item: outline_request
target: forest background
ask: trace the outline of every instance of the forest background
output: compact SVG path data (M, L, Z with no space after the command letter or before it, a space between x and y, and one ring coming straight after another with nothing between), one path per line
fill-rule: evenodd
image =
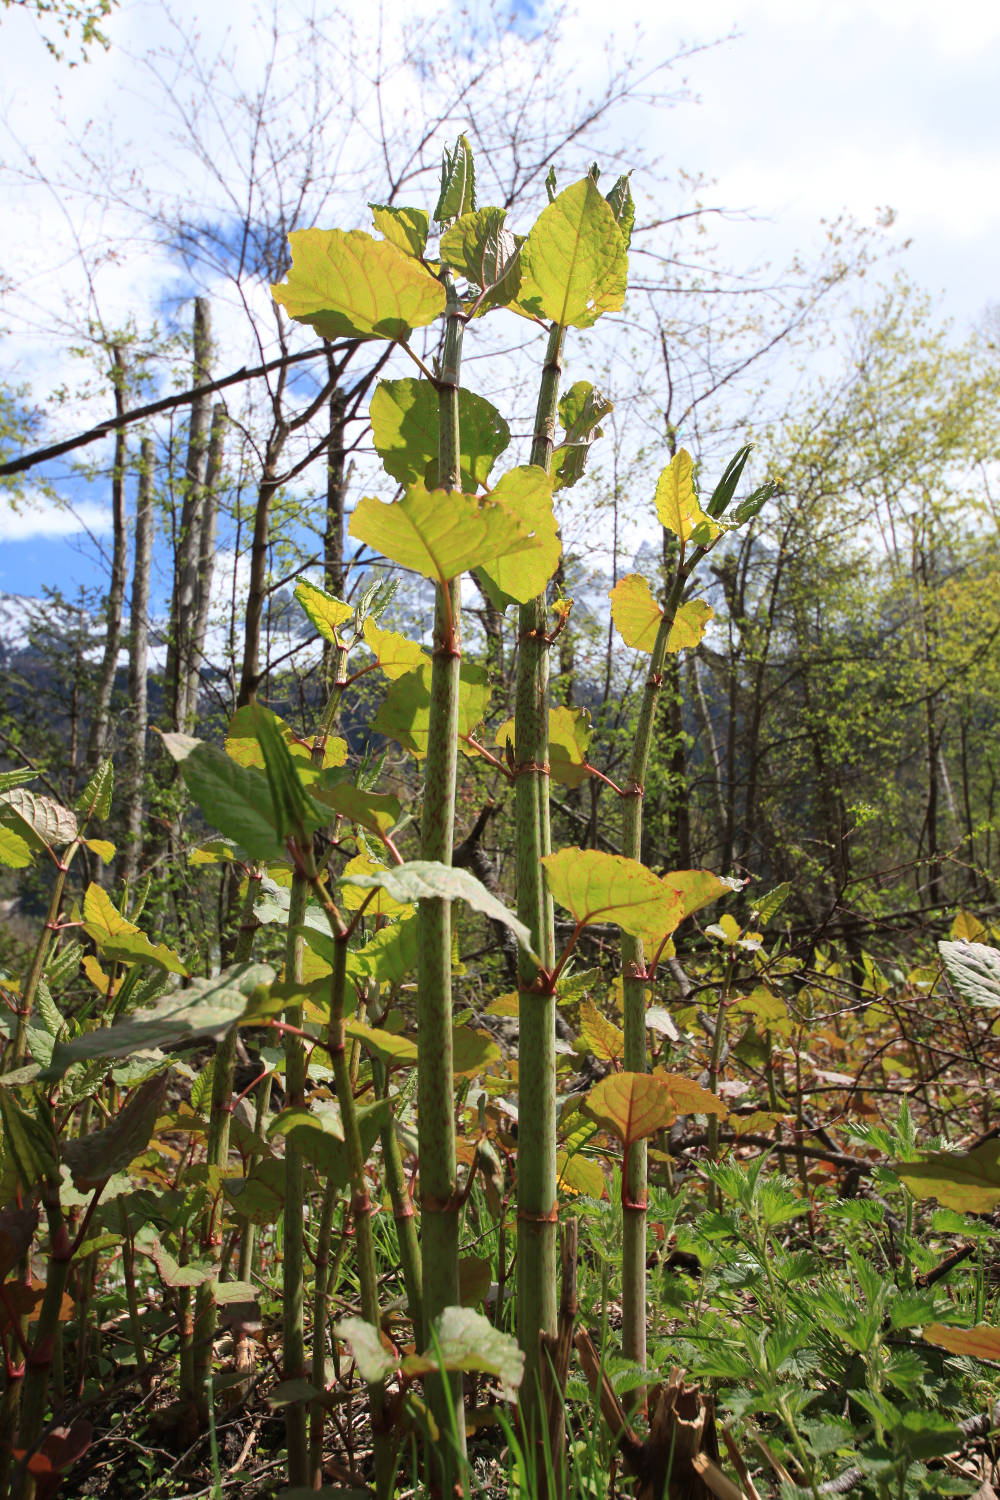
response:
M706 493L738 449L753 443L746 482L770 485L767 504L715 547L692 586L712 614L703 638L665 660L643 803L641 859L656 871L707 869L745 884L735 920L691 941L728 944L719 1012L702 1058L708 1088L736 1103L749 1086L725 1071L764 1069L776 1124L775 1047L796 1106L800 1170L812 1107L880 1116L919 1092L927 1132L961 1105L985 1141L992 1131L987 1039L965 1033L961 1090L915 1019L940 979L929 941L995 937L997 830L997 319L985 256L996 218L979 178L993 138L964 153L893 148L909 177L877 174L878 147L789 138L809 117L815 73L740 58L738 38L604 35L598 14L482 5L463 10L274 8L224 32L184 7L6 3L1 25L44 85L13 78L3 177L10 227L2 290L8 372L0 396L0 613L0 754L4 770L33 770L44 793L69 807L110 758L117 784L106 837L81 846L69 889L104 887L151 931L211 973L233 958L239 875L219 852L156 730L221 742L235 712L262 701L303 735L319 716L336 668L336 643L300 605L304 582L357 606L391 575L399 585L384 623L430 643L434 589L347 533L360 498L385 487L370 410L378 379L410 373L393 346L318 337L287 318L268 290L289 274L288 233L311 225L370 228L370 206L434 201L442 151L462 132L476 154L478 194L527 228L557 190L599 167L602 190L629 172L636 203L628 298L580 348L568 343L563 388L593 381L588 427L570 402L560 415L586 466L556 497L563 548L552 599L573 600L554 641L552 699L576 724L568 772L553 793L554 844L619 855L629 838L624 797L646 667L610 622L607 595L637 570L665 597L678 556L650 509L657 478L687 450ZM543 334L514 318L493 317L464 362L469 384L509 417L511 452L527 463L534 397L522 369L542 362ZM498 893L513 889L514 840L501 759L460 762L456 837L464 861ZM518 670L518 632L478 577L462 582L466 653L489 674L479 739L500 758ZM405 809L419 788L413 739L380 714L374 676L361 676L339 724L361 788L375 775ZM979 78L999 28L973 8L945 22L930 8L907 12L904 46L955 59L953 114L976 132ZM788 162L702 175L683 128L702 69L716 91L708 156L766 117ZM5 877L0 963L21 973L50 890L49 870L38 864ZM738 941L749 954L781 911L773 956L800 987L791 1021L732 991ZM840 1018L900 985L906 1022L891 1037L846 1038L839 1019L809 1053L802 1028L827 1001ZM473 998L487 993L491 955L480 934L460 952ZM812 48L856 57L862 32L818 20ZM816 160L826 165L791 213L758 219ZM615 1041L590 1025L569 1045L616 1069ZM818 1484L825 1450L797 1451L798 1478ZM877 91L875 53L857 62L858 97ZM914 209L916 243L891 198L894 179ZM914 1148L900 1116L883 1156ZM731 1005L742 1034L729 1054L722 1025ZM924 290L940 274L957 282L943 297ZM890 38L900 23L889 6L877 23ZM754 14L790 26L779 5Z

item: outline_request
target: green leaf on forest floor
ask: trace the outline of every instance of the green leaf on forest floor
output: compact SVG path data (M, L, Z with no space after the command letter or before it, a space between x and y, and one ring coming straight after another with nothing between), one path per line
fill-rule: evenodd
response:
M528 235L520 254L521 285L517 304L531 315L566 326L585 328L591 326L605 312L621 310L625 298L628 262L624 239L614 213L590 176L564 190L544 209Z
M389 678L393 680L419 667L429 659L419 642L413 641L394 631L380 628L370 617L365 620L363 629L365 642L376 658L379 669Z
M83 929L96 945L103 957L113 962L152 964L168 972L186 976L188 972L179 955L162 944L154 944L136 925L124 918L111 901L104 889L95 883L91 883L85 893L83 903Z
M696 545L719 536L723 528L702 510L693 482L693 461L686 449L680 449L662 472L656 485L655 502L657 515L662 525L685 542L695 534Z
M567 848L542 858L548 887L555 900L568 909L581 926L596 922L613 922L634 936L657 943L675 928L684 915L683 897L637 861L601 851Z
M170 1075L164 1070L136 1089L123 1109L114 1115L109 1126L63 1142L62 1159L69 1166L75 1187L80 1190L94 1189L117 1172L124 1172L132 1161L144 1151L151 1138L166 1095Z
M370 404L373 442L386 471L403 485L420 485L434 491L438 483L439 395L430 381L413 378L380 381ZM497 409L487 400L462 386L459 391L459 417L461 489L474 494L487 480L498 456L510 445L510 428Z
M980 942L960 941L939 941L938 946L948 977L960 994L970 1003L992 1009L1000 1008L1000 950Z
M491 587L488 591L494 605L502 611L511 600L525 604L542 592L558 566L562 548L552 504L552 480L540 466L518 466L504 474L491 492L490 500L503 506L519 523L530 543L505 556L481 564L479 572Z
M523 526L505 506L456 491L429 491L421 484L413 484L400 502L383 502L373 497L361 498L350 520L349 535L395 562L443 585L467 570L533 546Z
M300 580L294 591L294 596L321 637L334 645L341 645L338 628L349 620L353 619L355 611L353 607L306 580Z
M374 226L386 239L405 254L419 260L424 256L429 232L429 214L423 209L369 204L372 214Z
M18 785L0 794L0 824L14 832L35 852L48 848L58 849L72 842L77 837L78 825L75 813L49 797L40 796Z
M271 287L273 299L295 320L309 325L324 338L384 339L405 342L413 329L430 324L445 311L446 299L443 285L420 264L389 241L379 241L362 231L319 230L315 228L291 232L292 263L285 282Z
M284 1210L285 1162L273 1156L256 1161L245 1177L223 1177L221 1183L222 1193L238 1216L258 1225L277 1224Z
M422 899L462 900L476 910L511 929L528 955L538 962L531 949L530 932L526 926L468 870L444 865L435 861L413 861L365 875L344 873L339 883L367 889L378 888L384 890L396 901L402 903L415 903Z
M1000 1140L993 1139L982 1143L965 1153L940 1152L930 1153L916 1161L894 1162L892 1168L917 1200L935 1198L945 1207L968 1213L990 1213L1000 1206Z
M429 739L432 661L426 656L419 668L398 677L392 684L372 724L372 729L393 739L419 759L426 757ZM485 718L492 691L485 669L463 659L460 667L458 736L470 736ZM460 739L460 747L466 755L473 756L477 753Z
M44 1076L48 1079L60 1078L72 1064L84 1059L125 1057L142 1050L166 1048L205 1037L219 1038L244 1014L248 998L259 985L269 984L274 978L274 970L266 964L239 964L212 978L196 979L186 988L172 993L147 1010L138 1010L128 1019L56 1044L51 1064Z
M658 1073L651 1074L625 1072L611 1074L596 1085L587 1096L585 1104L586 1112L627 1146L673 1124L677 1117L684 1114L713 1114L724 1118L728 1108L716 1096L693 1081L676 1074Z

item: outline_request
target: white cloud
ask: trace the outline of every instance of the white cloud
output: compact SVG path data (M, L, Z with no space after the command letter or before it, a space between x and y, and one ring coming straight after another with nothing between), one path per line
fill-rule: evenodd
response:
M14 542L36 540L49 540L87 533L103 536L112 530L111 512L98 502L84 501L73 507L59 505L46 499L25 502L16 511L7 505L0 505L0 541Z

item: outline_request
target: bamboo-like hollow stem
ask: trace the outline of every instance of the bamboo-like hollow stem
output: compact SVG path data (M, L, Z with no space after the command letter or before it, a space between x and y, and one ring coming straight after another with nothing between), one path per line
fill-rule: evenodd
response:
M421 1254L415 1215L395 1122L391 1117L380 1131L385 1183L389 1194L396 1229L400 1261L410 1316L416 1334L420 1334L423 1319L422 1270ZM388 1071L380 1059L372 1058L373 1080L377 1096L382 1099L389 1098Z
M541 1336L555 1333L557 1317L557 1231L555 994L539 993L535 966L522 950L519 955L519 1090L521 1114L532 1126L520 1135L518 1159L517 1292L517 1335L526 1359L520 1398L521 1427L537 1442L541 1442L546 1413L542 1392ZM530 930L534 949L550 972L554 965L553 915L540 861L551 850L548 760L548 674L547 606L544 593L520 608L515 714L515 798L517 913ZM531 461L550 473L562 363L563 327L551 326L538 397Z
M42 1435L49 1398L49 1388L63 1296L65 1292L73 1250L59 1198L59 1183L44 1180L41 1195L46 1214L50 1238L45 1291L36 1327L35 1336L26 1365L21 1404L19 1431L19 1447L30 1453ZM25 1470L19 1492L19 1500L34 1500L36 1482L33 1474Z
M418 1076L418 1130L423 1261L423 1322L421 1348L431 1344L430 1328L446 1307L459 1305L459 1220L452 1041L451 902L437 898L420 900L418 911L418 1012L420 1041ZM421 827L421 858L451 865L457 771L461 650L460 579L438 584L436 593L430 699L430 718ZM459 391L464 315L450 275L446 281L447 303L446 325L437 389L439 401L439 477L445 490L460 489ZM458 1455L439 1449L437 1481L445 1495L451 1492L456 1466L465 1457L461 1377L428 1376L425 1385L431 1409L442 1436L452 1431L452 1415L457 1413Z
M334 1219L339 1193L337 1182L331 1178L324 1189L319 1222L314 1263L313 1341L312 1352L312 1384L318 1391L325 1391L327 1379L327 1322L331 1243ZM310 1408L309 1419L309 1452L310 1482L316 1490L322 1487L322 1466L325 1408L322 1402L316 1400Z
M377 1330L380 1325L377 1271L372 1223L373 1213L365 1171L365 1158L352 1083L345 1030L346 974L348 936L339 921L335 909L326 905L327 914L336 946L332 973L327 1043L333 1069L335 1090L340 1108L348 1166L362 1315ZM371 1410L377 1495L382 1499L391 1495L394 1476L394 1442L385 1420L385 1393L383 1381L376 1381L367 1386Z
M56 929L69 866L78 844L72 844L57 861L57 873L53 885L45 923L40 932L28 971L22 985L16 1032L10 1068L18 1068L23 1064L27 1049L27 1031L38 987L44 973L53 935Z
M208 1167L224 1169L228 1160L234 1079L237 1056L238 1027L234 1024L219 1042L214 1063L206 1158ZM217 1305L212 1280L198 1287L195 1304L194 1333L195 1382L200 1415L206 1422L208 1397L206 1381L210 1371L217 1321ZM254 908L261 885L261 871L249 872L234 960L245 963L250 957L255 930ZM205 1215L202 1231L202 1250L211 1255L221 1243L223 1211L221 1190L211 1196Z
M283 1265L283 1355L284 1379L295 1379L306 1377L306 1354L304 1320L305 1263L304 1259L305 1163L291 1133L285 1142L284 1260ZM306 1081L305 1047L301 1038L302 1006L292 1005L285 1010L285 1020L292 1029L284 1033L286 1101L289 1107L304 1106ZM286 1406L287 1471L289 1487L305 1487L308 1483L308 1438L306 1405L300 1400ZM309 887L306 875L296 872L290 893L285 963L285 980L294 983L302 978L304 940L295 930L303 923Z
M646 1212L648 1168L646 1139L632 1143L623 1166L623 1258L622 1263L623 1353L642 1367L646 1361ZM684 577L679 571L670 591L654 644L634 735L624 798L622 842L622 855L638 861L642 856L642 818L643 794L669 636L682 597ZM629 1072L647 1072L645 956L641 939L623 932L621 944L623 977L624 1067ZM633 1403L641 1400L641 1391L630 1394Z

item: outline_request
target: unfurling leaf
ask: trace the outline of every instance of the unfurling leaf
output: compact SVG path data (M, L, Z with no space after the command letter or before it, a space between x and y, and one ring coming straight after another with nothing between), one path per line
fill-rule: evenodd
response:
M10 829L35 852L47 848L58 849L72 842L77 835L78 825L75 813L50 798L38 795L19 786L0 793L0 825Z
M658 517L663 526L686 542L698 527L705 527L705 541L716 537L721 533L722 527L702 510L693 484L693 462L689 453L683 449L677 452L669 465L662 471L656 487L655 504Z
M487 206L477 212L462 214L441 237L439 251L443 261L454 269L474 287L491 294L484 299L483 307L503 306L516 296L520 286L520 272L518 252L523 240L506 227L506 210Z
M412 485L402 500L388 503L369 496L360 500L352 516L348 534L395 562L443 584L471 568L532 546L524 527L505 506L454 491L428 491L421 485Z
M475 168L472 149L465 135L459 135L453 152L443 150L440 193L433 217L437 223L444 224L463 215L474 212L476 207Z
M434 491L438 481L439 396L430 381L405 378L380 381L370 404L373 443L387 473L404 485L423 485ZM459 393L459 416L461 488L472 494L487 480L498 456L510 445L510 429L498 410L487 400L461 386Z
M594 442L604 434L598 423L613 410L613 402L595 389L590 382L578 381L564 394L559 403L559 419L566 432L565 442L557 449L553 458L554 490L572 487L583 476L590 448Z
M405 342L414 328L428 325L445 311L446 297L442 284L417 261L388 241L378 241L362 231L322 230L315 228L291 232L292 263L285 282L270 288L275 301L286 309L289 316L314 328L324 338L384 339Z
M684 915L683 897L637 861L601 851L567 848L542 858L549 889L556 901L570 910L578 923L613 922L632 935L656 944L675 928Z
M591 176L565 189L543 210L520 250L521 279L517 305L532 315L566 326L589 327L605 312L620 310L624 303L628 265L626 246L614 210L600 193Z
M86 820L93 816L101 821L106 820L110 813L114 781L113 762L109 759L102 762L90 778L77 800L76 809Z

